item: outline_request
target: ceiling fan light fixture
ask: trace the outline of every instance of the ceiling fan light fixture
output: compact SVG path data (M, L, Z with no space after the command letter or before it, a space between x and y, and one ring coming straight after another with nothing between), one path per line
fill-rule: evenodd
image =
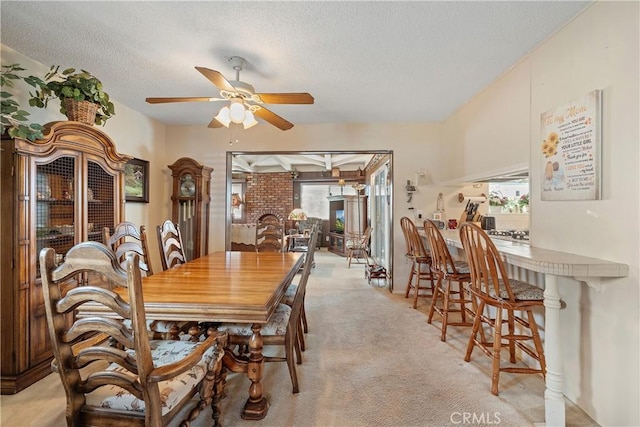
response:
M242 100L236 99L232 99L229 108L229 117L232 122L240 124L244 122L246 117L246 111L244 106Z
M245 113L245 119L243 122L244 129L248 129L258 124L253 114L249 109Z
M254 114L258 112L258 116L264 121L284 131L293 128L293 124L263 106L263 104L314 104L314 98L308 93L256 93L253 86L240 80L240 73L247 63L244 58L233 56L228 59L236 73L235 80L228 81L223 74L218 71L203 67L195 66L196 70L215 85L220 90L220 97L178 97L146 98L146 102L154 104L177 102L203 102L228 101L227 105L221 108L216 116L209 123L209 128L216 128L240 125L247 129L257 124Z
M230 115L230 111L229 107L225 106L219 112L215 117L216 120L226 127L229 127L229 125L231 121Z

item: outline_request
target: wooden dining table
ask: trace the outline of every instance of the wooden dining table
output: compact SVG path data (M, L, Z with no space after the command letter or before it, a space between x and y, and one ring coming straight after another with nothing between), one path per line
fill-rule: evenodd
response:
M258 420L267 416L268 402L264 396L261 383L264 361L262 352L263 342L260 332L262 325L268 322L303 261L304 256L300 253L268 253L220 251L212 253L173 268L142 279L146 318L150 320L162 320L240 323L252 324L252 337L249 342L249 356L245 358L237 357L231 352L226 352L223 361L226 367L233 372L244 372L250 380L249 396L243 410L242 418ZM82 308L81 315L102 314L100 307ZM125 289L114 289L126 300L127 294Z

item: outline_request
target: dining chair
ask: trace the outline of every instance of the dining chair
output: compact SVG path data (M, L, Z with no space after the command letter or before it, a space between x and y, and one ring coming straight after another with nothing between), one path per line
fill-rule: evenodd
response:
M183 249L184 247L182 241L180 230L178 225L170 220L167 220L157 227L157 231L158 243L160 251L162 267L163 271L186 262L186 258Z
M116 225L112 235L108 227L104 227L103 232L103 241L105 245L113 251L120 264L124 267L127 253L134 253L138 255L140 260L140 268L145 276L150 276L154 273L151 265L147 241L146 229L144 225L140 226L139 231L134 223L125 221ZM158 339L162 338L179 339L180 332L188 332L189 326L184 322L168 321L149 321L147 326L152 337Z
M299 393L299 387L295 365L302 363L302 358L299 337L302 307L304 303L307 282L311 269L311 262L305 262L303 271L297 288L292 306L282 303L278 305L268 322L262 326L260 333L265 346L284 346L285 357L264 355L265 362L282 362L286 361L290 375L293 389L293 393ZM252 324L240 324L222 323L217 330L229 333L228 344L240 348L246 348L253 335ZM250 357L243 354L236 354L235 357L242 358Z
M322 240L323 232L323 219L316 217L307 217L307 219L298 221L298 230L312 229L314 225L316 227L318 234L317 242L316 244L317 248L320 248Z
M311 268L315 267L315 261L314 257L316 246L316 242L319 236L319 230L313 225L311 232L311 237L309 241L309 248L305 255L305 262L303 266L303 271L307 264L311 262ZM304 337L301 332L308 333L308 325L304 301L303 302L300 317L301 321L300 326L302 330L299 332L300 350L305 352L305 344ZM281 302L292 307L293 305L298 286L298 283L293 282L288 287Z
M470 223L463 223L460 229L460 235L470 268L472 294L477 298L479 303L474 321L465 356L465 361L469 362L473 351L476 346L493 360L491 393L497 396L500 372L540 374L545 378L546 368L544 351L533 310L543 306L543 289L508 277L506 268L498 251L488 235L477 225ZM537 362L540 368L513 366L516 362L516 347ZM501 362L501 349L508 346L509 354L509 362L513 365L502 367ZM485 325L493 331L493 341L489 342L479 330ZM493 309L484 314L485 306ZM502 332L505 323L507 327L506 333Z
M186 257L183 251L183 245L180 230L178 225L170 220L167 220L160 225L156 227L162 267L163 271L173 268L186 262ZM216 326L213 322L197 322L193 321L191 322L177 322L180 330L190 335L192 340L203 331Z
M405 293L405 298L408 298L412 288L414 291L413 309L417 309L417 303L421 290L427 290L430 292L421 294L424 297L433 298L435 288L433 275L431 271L431 255L426 249L422 238L419 234L417 228L411 219L407 217L402 217L400 221L407 246L407 252L411 265L410 272ZM420 286L421 280L429 280L429 286Z
M351 234L346 236L347 238L345 244L347 251L348 268L350 268L351 263L354 258L358 260L364 258L367 265L369 264L369 242L372 230L371 226L368 226L362 235L358 234Z
M453 259L446 243L440 231L434 222L427 219L424 223L424 230L427 236L430 248L431 260L431 271L436 280L434 292L431 302L427 322L431 324L434 313L438 313L442 318L441 335L441 341L446 341L447 328L449 325L456 326L473 326L472 321L467 319L468 314L472 319L475 314L474 301L468 288L463 285L470 283L470 270L467 262ZM451 321L449 315L453 313L460 313L460 321ZM452 282L457 282L457 288L452 288ZM452 308L451 305L457 305L459 308ZM438 306L439 300L442 300L442 305Z
M284 245L284 221L275 214L263 214L258 219L256 223L256 233L255 246L257 252L282 252L285 250Z
M127 252L133 252L139 255L140 259L140 267L146 276L151 276L153 271L149 256L149 252L147 242L146 230L144 225L140 226L139 231L134 223L126 221L116 225L111 235L109 227L104 227L103 232L103 243L114 251L119 262L124 265Z
M214 332L202 341L149 340L147 334L139 255L134 253L127 254L123 268L113 252L99 242L83 242L71 248L67 253L63 264L56 266L54 248L44 248L40 253L40 265L46 318L54 355L53 368L60 376L66 395L66 418L68 426L95 425L159 426L168 424L185 408L189 408L194 396L198 394L197 404L188 411L182 425L188 425L206 406L211 405L214 425L219 425L222 363L226 334ZM63 288L71 277L88 272L99 274L115 286L126 288L126 300L111 289L90 285L74 287L64 293ZM86 304L106 308L107 312L86 317L74 317L76 307ZM109 340L117 342L114 346L105 345ZM96 335L106 339L96 342Z

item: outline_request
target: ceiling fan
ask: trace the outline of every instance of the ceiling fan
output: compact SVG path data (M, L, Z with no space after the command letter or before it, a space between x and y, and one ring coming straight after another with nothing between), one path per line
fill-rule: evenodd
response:
M220 89L220 98L210 97L180 97L146 98L146 102L151 104L181 102L206 102L227 101L229 105L225 105L207 126L212 128L229 127L232 122L242 125L246 129L257 124L254 115L266 121L282 130L287 130L293 127L292 123L283 118L264 107L264 104L314 104L314 97L308 93L256 93L253 86L240 80L239 74L246 64L246 59L236 56L231 56L229 61L236 72L235 80L229 81L218 71L202 67L194 67Z

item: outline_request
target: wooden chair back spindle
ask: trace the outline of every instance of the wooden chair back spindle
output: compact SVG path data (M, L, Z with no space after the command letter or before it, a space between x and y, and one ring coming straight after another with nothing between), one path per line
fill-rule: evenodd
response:
M134 223L125 221L115 226L113 234L110 233L110 229L106 226L103 230L103 243L114 251L117 258L123 267L126 261L126 255L130 252L138 254L140 261L140 268L145 272L146 276L150 276L154 273L150 262L149 253L147 242L146 229L144 225L141 225L139 231Z
M284 252L284 220L273 214L265 214L258 218L256 225L256 237L255 246L257 252Z
M184 248L179 227L178 225L167 219L162 225L157 226L157 234L163 271L185 262L186 262L186 258L183 249Z

